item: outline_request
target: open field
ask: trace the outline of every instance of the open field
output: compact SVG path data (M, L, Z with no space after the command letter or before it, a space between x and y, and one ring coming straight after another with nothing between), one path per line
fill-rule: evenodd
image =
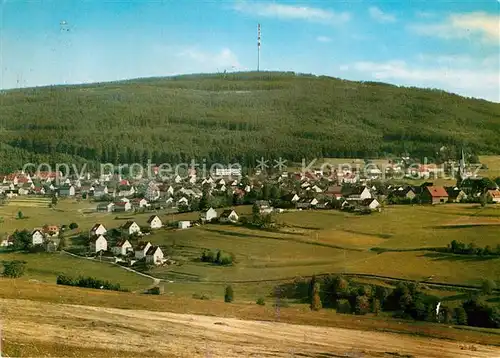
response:
M0 311L3 322L3 344L5 356L38 356L50 354L60 356L137 356L141 355L175 357L209 356L265 356L271 354L279 357L302 353L306 356L343 356L356 353L366 357L406 356L427 357L498 357L500 350L499 330L463 327L390 319L380 316L357 316L337 314L330 309L312 313L307 306L296 305L276 311L271 305L262 306L238 303L226 304L220 299L204 301L167 295L157 296L66 287L20 280L0 279ZM44 329L44 335L33 335L33 329ZM126 344L122 344L118 337L127 337Z
M285 226L277 232L258 230L236 225L213 224L182 230L158 230L147 239L161 246L164 252L177 261L176 265L155 268L148 273L154 276L172 282L166 290L172 294L186 297L195 294L205 294L211 297L220 296L227 282L236 285L241 299L253 302L259 297L271 297L275 284L295 277L329 273L370 274L422 281L479 286L485 277L500 282L500 257L478 257L435 252L434 248L443 248L453 240L494 248L500 244L500 206L491 205L484 208L473 204L451 204L440 206L393 206L384 208L381 213L363 216L331 210L325 211L298 211L279 214L276 218ZM16 220L17 208L9 206L0 208L6 224L2 229L29 228L47 223L68 224L75 220L80 226L79 230L86 231L96 222L103 223L108 229L122 225L128 219L133 219L143 226L150 214L124 215L117 219L116 214L86 213L85 209L93 204L61 200L56 209L43 208L24 208L23 212L28 219ZM133 289L143 288L150 283L147 279L105 264L107 270L101 271L98 261L73 263L75 259L58 255L37 256L23 255L28 263L28 278L53 282L58 272L94 274ZM224 251L234 257L235 265L224 267L200 262L199 257L204 249ZM158 213L164 221L198 218L198 213L174 214ZM239 214L250 214L251 207L237 207Z
M143 354L150 356L177 357L204 357L208 356L227 357L247 357L252 356L287 357L294 354L307 357L330 356L343 356L347 354L357 354L366 357L403 356L436 357L497 357L500 353L500 348L464 342L451 342L437 339L407 336L393 333L385 333L274 322L248 321L232 318L202 316L198 315L133 310L42 303L23 300L1 300L3 321L5 349L7 356L19 355L22 344L33 347L62 342L67 352L72 347L76 353L81 348L85 350L104 350L106 355L123 356ZM123 337L125 343L116 337ZM465 346L474 348L463 349Z
M88 231L94 224L98 222L110 228L122 226L127 220L134 220L140 225L145 225L148 218L154 213L145 213L135 214L131 212L123 213L99 213L95 211L97 203L85 201L78 201L71 199L61 199L55 208L30 206L21 206L16 199L5 206L0 206L0 217L3 217L4 221L1 225L0 232L11 232L17 229L31 229L35 227L41 227L46 224L61 225L76 222L82 231ZM172 220L190 220L197 219L199 214L197 213L170 214L165 211L155 213L165 222ZM21 220L17 219L18 211L22 211L25 218Z
M0 261L5 260L22 260L27 262L27 271L21 280L33 280L50 283L56 283L57 275L64 274L75 277L80 275L94 277L103 280L107 280L113 283L119 283L122 288L133 290L144 289L152 284L152 280L128 271L118 266L103 262L99 262L92 260L75 258L66 254L35 253L31 254L15 253L0 253Z
M480 162L487 165L488 169L484 170L480 170L480 174L492 178L500 177L500 156L496 155L491 155L487 156L479 156Z

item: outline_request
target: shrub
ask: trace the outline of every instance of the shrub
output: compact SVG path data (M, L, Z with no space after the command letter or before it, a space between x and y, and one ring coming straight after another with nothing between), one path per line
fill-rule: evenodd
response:
M77 223L73 222L71 224L70 222L69 228L72 230L77 229L79 227Z
M210 299L208 295L195 293L192 296L192 298L197 299L204 300L208 300Z
M377 299L373 299L371 306L371 312L377 315L381 312L381 304L379 300Z
M161 290L160 287L156 286L152 288L151 288L146 292L149 294L155 295L159 295L161 294Z
M357 296L356 299L355 308L354 310L356 314L360 315L364 315L370 311L370 305L369 298L366 296Z
M461 325L467 325L467 314L464 308L462 307L456 307L454 310L454 317L456 324Z
M336 303L336 311L339 313L352 313L351 304L350 306L349 300L345 299L338 299Z
M12 261L5 261L2 263L4 267L4 271L3 274L5 277L14 278L18 278L24 275L26 267L26 261L14 260Z
M228 303L233 302L234 298L234 294L232 286L228 285L225 289L224 301Z
M481 288L482 293L486 295L491 295L496 288L496 284L493 280L489 279L487 280L483 280Z
M264 298L261 297L257 299L256 304L259 305L263 306L265 305L265 301Z

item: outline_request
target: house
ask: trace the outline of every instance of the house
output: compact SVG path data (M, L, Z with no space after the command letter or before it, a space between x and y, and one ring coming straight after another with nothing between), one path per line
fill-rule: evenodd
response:
M99 203L97 206L97 212L110 212L114 211L115 205L114 203Z
M148 220L147 222L150 226L151 229L157 229L162 227L162 222L160 218L156 215L152 215Z
M324 194L328 197L332 198L339 199L342 197L342 187L337 185L333 186L329 186L325 192Z
M119 240L111 249L114 255L128 255L126 254L130 251L133 251L133 247L132 246L128 240L124 239L125 240Z
M457 187L445 187L446 192L447 190L448 196L448 201L451 202L460 202L465 199L467 198L467 196L465 192Z
M295 203L295 207L298 209L309 209L311 206L310 200L306 199L302 199L296 202Z
M220 216L220 222L226 222L224 223L230 222L234 223L238 222L239 218L237 214L234 210L225 210Z
M206 222L210 222L218 217L218 213L212 208L209 209L201 213L200 217L202 221Z
M141 233L141 230L138 224L133 221L127 221L123 227L124 230L128 235L139 234Z
M75 196L75 187L72 185L63 185L59 190L59 196Z
M145 257L147 252L151 246L151 243L149 242L140 241L134 251L134 254L135 258L139 260Z
M486 194L487 200L490 202L496 203L500 203L500 192L497 188L496 190L488 190Z
M346 188L344 197L345 195L347 198L347 200L357 200L361 201L363 200L372 198L372 196L370 190L365 186L357 186L359 187Z
M107 251L107 242L106 238L102 235L99 235L91 240L90 243L90 251L94 253L97 253L101 251Z
M98 186L94 187L93 193L94 197L101 197L107 195L108 195L108 189L106 185L102 186Z
M131 203L134 207L143 208L148 206L148 201L146 199L142 198L136 198L132 200Z
M89 237L99 236L101 235L105 235L107 232L106 228L101 224L97 223L91 228L91 229L89 233Z
M259 210L260 214L269 214L273 212L273 208L267 200L258 200L254 203L259 207Z
M43 244L45 236L44 235L41 231L37 229L32 232L32 245L39 245Z
M119 187L118 196L121 197L125 197L134 195L135 193L136 192L134 187L129 185L122 185Z
M413 200L417 195L417 191L413 188L411 186L408 186L404 187L400 187L395 190L391 194L399 198Z
M375 199L373 198L369 198L367 199L363 199L365 200L361 201L361 206L367 208L371 210L375 210L379 208L381 206L379 202Z
M131 206L130 202L124 201L118 201L120 202L115 202L114 205L113 210L116 212L126 212L131 210Z
M45 251L48 252L56 252L58 248L58 243L53 240L46 240L44 244Z
M162 251L159 246L151 246L146 253L146 262L149 263L157 265L163 263L164 256Z
M55 237L59 235L59 227L55 225L45 225L43 228L43 232L45 236L51 237Z
M12 237L8 237L4 239L0 242L0 247L6 247L14 245L14 241Z
M190 227L191 227L191 222L189 221L179 221L178 224L178 228L181 229L186 229Z
M446 190L441 186L426 186L423 191L421 195L421 198L422 202L432 204L446 203L448 200L449 196Z
M189 206L189 202L187 198L185 197L180 198L177 202L177 205L180 206Z

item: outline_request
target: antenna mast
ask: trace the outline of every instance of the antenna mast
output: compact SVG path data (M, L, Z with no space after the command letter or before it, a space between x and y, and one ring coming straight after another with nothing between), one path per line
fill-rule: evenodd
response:
M257 72L261 71L260 70L260 56L261 38L261 26L262 25L258 24L258 51L257 68Z

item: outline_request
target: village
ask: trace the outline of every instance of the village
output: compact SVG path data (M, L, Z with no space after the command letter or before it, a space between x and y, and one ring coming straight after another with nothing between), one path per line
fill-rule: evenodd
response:
M342 210L365 215L380 211L387 205L431 205L451 203L500 203L500 191L497 184L490 180L471 175L463 159L459 165L456 185L446 186L433 185L432 179L441 177L437 165L418 165L417 178L423 181L420 185L398 184L380 180L380 169L372 165L370 170L341 169L326 174L320 170L303 173L278 173L268 178L257 172L254 176L244 176L237 170L221 170L208 177L199 178L194 170L183 178L179 175L170 178L132 179L110 174L98 177L88 174L84 177L70 177L59 181L63 173L51 172L39 172L35 173L15 172L0 178L0 194L5 202L20 197L41 197L50 198L50 206L56 206L59 200L72 199L94 203L96 213L151 213L146 226L140 226L133 220L128 220L125 224L115 228L108 228L97 222L87 234L79 234L87 250L78 250L78 254L129 265L144 263L148 265L166 265L175 263L165 256L160 246L144 239L152 232L160 229L179 230L214 222L237 224L243 221L238 212L238 205L253 205L261 216L269 216L287 211L318 210ZM42 227L24 229L30 233L30 247L51 252L56 251L67 227L53 223L47 223ZM199 220L170 222L161 221L160 213L199 212ZM0 244L4 249L16 246L16 232L4 238ZM405 170L403 161L391 164L386 170L391 172ZM406 169L406 176L415 175L415 167Z

